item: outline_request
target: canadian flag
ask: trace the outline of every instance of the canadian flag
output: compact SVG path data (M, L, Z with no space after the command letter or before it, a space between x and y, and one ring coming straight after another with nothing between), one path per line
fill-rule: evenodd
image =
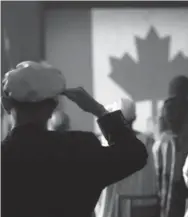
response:
M152 117L156 118L158 108L167 95L168 84L172 77L179 75L188 75L188 9L172 9L108 8L91 8L93 9L66 10L64 9L56 11L52 10L46 14L46 53L47 61L55 65L64 72L69 86L83 86L100 102L104 105L108 105L120 98L131 97L136 102L137 112L137 119L135 123L135 129L146 133L147 129L147 120ZM67 103L67 107L73 120L73 128L80 127L84 130L91 129L91 119L84 114L79 113L71 104ZM79 124L78 117L88 120L83 124ZM96 124L95 131L98 131ZM117 106L113 103L113 107Z

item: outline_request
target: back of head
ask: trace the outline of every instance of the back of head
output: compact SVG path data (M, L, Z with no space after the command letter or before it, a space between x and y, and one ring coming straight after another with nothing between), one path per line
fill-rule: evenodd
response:
M188 114L188 100L176 97L172 97L174 98L170 98L165 101L162 111L162 123L164 130L169 130L176 134L178 134L181 130L185 121L185 119Z
M176 77L175 77L170 81L168 91L169 97L172 97L177 96L181 98L184 98L188 97L188 77L181 75Z
M3 103L5 108L9 113L13 108L19 117L24 115L31 119L33 118L36 119L41 117L41 119L49 118L58 103L58 96L64 91L65 87L65 81L64 77L60 71L53 67L45 63L38 63L30 61L26 61L17 65L16 68L6 73L3 80Z
M50 111L47 113L51 113L56 107L58 102L56 99L50 98L51 99L46 99L39 102L21 102L11 99L11 104L12 108L14 108L16 112L18 112L24 114L32 115L33 114L37 114L37 113L42 116L43 114L44 116L45 111Z
M187 77L183 75L182 75L174 77L169 83L168 92L169 98L165 101L163 106L159 124L160 125L159 127L161 132L167 131L169 130L176 134L179 133L182 127L183 123L188 111L188 100L187 102L188 96L188 77Z

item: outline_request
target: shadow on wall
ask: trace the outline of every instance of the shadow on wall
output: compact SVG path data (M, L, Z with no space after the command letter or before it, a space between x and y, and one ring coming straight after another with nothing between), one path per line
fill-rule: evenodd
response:
M42 9L40 2L32 1L34 2L17 2L11 1L7 2L3 1L2 4L2 21L1 26L2 30L2 46L1 50L2 54L2 67L1 76L8 70L12 67L14 67L20 62L26 60L31 60L38 61L42 59L42 55L43 51L42 50L43 46L42 35L43 28ZM7 56L7 48L9 53ZM3 34L6 32L6 35Z
M67 9L53 10L46 11L45 16L45 34L46 56L46 60L51 64L55 66L62 71L66 79L66 84L67 88L82 86L89 92L89 94L93 95L93 84L92 61L92 53L91 28L92 30L91 21L91 10L86 8L82 9L77 9L65 8ZM71 129L73 130L94 131L94 117L90 114L82 111L76 104L65 98L65 112L70 116Z
M135 37L137 50L139 58L139 60L137 63L129 54L125 53L123 57L119 59L112 57L110 59L112 70L110 74L111 79L112 79L121 87L132 96L135 101L152 100L152 107L153 117L156 117L157 111L157 102L167 96L167 92L168 82L162 76L168 77L169 82L174 76L181 75L188 75L188 57L185 57L181 52L176 55L173 60L169 60L169 50L170 36L162 38L159 37L155 28L151 27L145 39L142 39L138 37Z

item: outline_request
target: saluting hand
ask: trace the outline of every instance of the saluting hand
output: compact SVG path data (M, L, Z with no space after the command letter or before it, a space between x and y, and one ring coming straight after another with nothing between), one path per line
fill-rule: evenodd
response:
M99 117L103 115L107 112L104 107L104 106L99 103L88 93L82 87L78 87L76 88L70 88L65 90L63 94L64 95L72 101L76 103L80 108L86 112L91 113L96 116Z

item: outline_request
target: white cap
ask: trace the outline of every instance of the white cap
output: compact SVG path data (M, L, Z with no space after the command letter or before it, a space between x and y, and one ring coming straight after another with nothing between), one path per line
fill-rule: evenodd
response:
M39 63L31 61L25 61L17 65L16 68L6 73L3 82L3 90L7 96L17 101L22 102L39 102L46 99L53 98L59 95L64 91L65 87L65 79L62 73L57 69L45 63Z

